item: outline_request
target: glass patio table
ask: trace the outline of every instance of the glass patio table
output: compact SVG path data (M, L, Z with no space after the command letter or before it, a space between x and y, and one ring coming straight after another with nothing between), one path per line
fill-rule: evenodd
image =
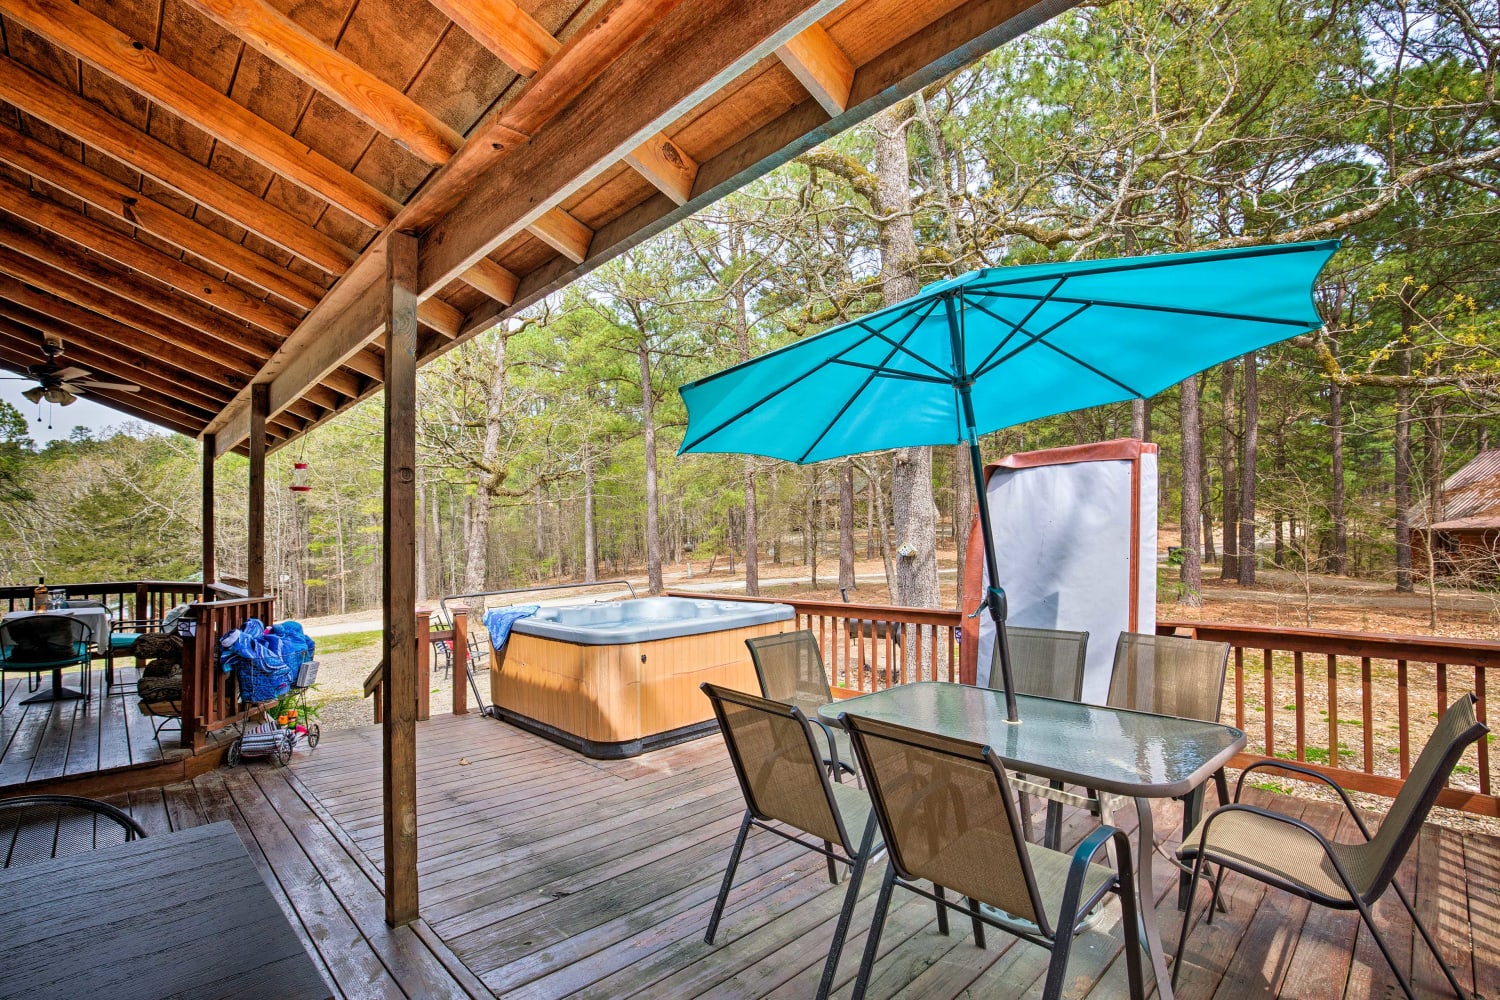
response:
M823 719L834 721L844 712L990 746L1009 767L1033 776L1057 780L1133 799L1139 824L1134 837L1142 933L1161 998L1173 997L1152 898L1152 863L1154 844L1151 799L1182 797L1198 788L1245 746L1245 733L1220 724L1023 695L1017 696L1021 723L1009 724L1003 692L953 683L915 682L831 703L818 711Z

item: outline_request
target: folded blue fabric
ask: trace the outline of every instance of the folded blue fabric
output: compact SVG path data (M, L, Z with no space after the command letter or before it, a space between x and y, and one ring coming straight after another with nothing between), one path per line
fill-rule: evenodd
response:
M518 605L486 610L483 619L494 649L498 651L504 648L514 623L522 618L535 614L539 609L539 605Z

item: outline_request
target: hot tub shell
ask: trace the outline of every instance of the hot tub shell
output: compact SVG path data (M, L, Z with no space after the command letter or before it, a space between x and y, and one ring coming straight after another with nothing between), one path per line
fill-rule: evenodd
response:
M491 697L497 716L595 758L624 758L703 735L715 729L711 707L698 686L705 681L754 693L760 690L744 639L781 633L791 626L794 610L788 605L672 598L644 598L639 600L548 608L516 623L503 651L491 657Z

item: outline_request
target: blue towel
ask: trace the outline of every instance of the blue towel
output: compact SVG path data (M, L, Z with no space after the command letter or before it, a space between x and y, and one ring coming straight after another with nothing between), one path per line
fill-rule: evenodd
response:
M514 623L522 618L535 614L539 609L539 605L519 605L485 610L483 621L496 652L504 648Z

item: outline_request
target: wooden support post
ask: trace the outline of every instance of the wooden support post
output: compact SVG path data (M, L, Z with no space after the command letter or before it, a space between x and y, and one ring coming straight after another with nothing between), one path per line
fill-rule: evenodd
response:
M415 740L417 657L415 626L415 404L417 329L417 240L406 233L389 235L383 291L386 335L384 392L385 396L383 556L383 612L386 647L385 695L383 732L384 808L384 868L387 923L397 927L418 918Z
M216 436L208 432L202 439L201 522L202 548L202 575L205 588L204 595L208 594L207 587L216 580L215 497Z
M265 574L265 500L266 421L269 413L270 383L252 384L252 398L249 438L249 484L247 538L248 556L247 585L250 596L259 597L267 594Z
M466 715L468 711L467 701L468 647L467 643L468 625L468 611L460 608L452 611L452 675L453 679L452 696L452 712L456 715Z
M416 613L415 627L416 659L417 721L426 721L430 719L431 669L431 646L430 627L431 611L419 609Z

